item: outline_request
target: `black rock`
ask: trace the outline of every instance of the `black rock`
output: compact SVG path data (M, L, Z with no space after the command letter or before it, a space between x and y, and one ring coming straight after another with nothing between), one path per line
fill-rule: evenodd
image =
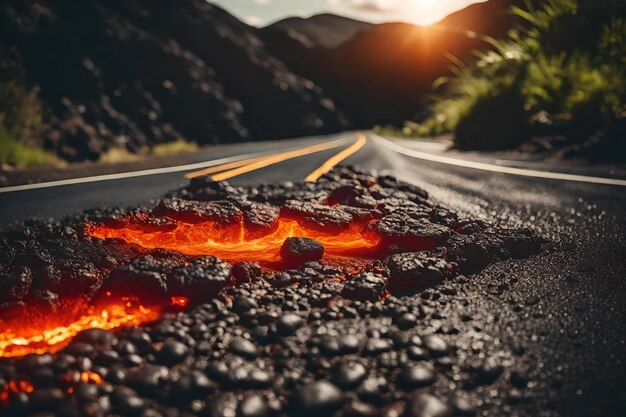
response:
M276 323L276 327L278 332L281 336L291 336L304 324L304 320L296 314L292 313L286 313L281 316Z
M270 410L265 399L260 395L256 394L252 394L245 397L240 402L237 409L236 417L266 417L270 415Z
M342 296L350 299L362 301L379 301L385 296L386 292L387 280L380 275L370 272L366 272L351 278L344 284L342 291Z
M224 200L207 202L200 202L177 199L167 199L160 202L154 209L152 213L157 216L162 216L185 223L193 224L211 221L223 225L230 225L239 222L243 219L243 215L240 209L236 205L229 201Z
M446 277L450 270L450 266L445 260L430 255L425 252L417 252L415 253L403 253L394 255L389 258L387 262L391 275L391 279L389 283L390 288L395 289L403 289L420 290L440 284Z
M332 371L331 381L344 390L355 388L367 377L367 370L364 365L358 362L340 362Z
M312 417L316 417L325 414L331 414L342 406L344 399L343 393L334 385L324 380L320 380L302 386L296 389L292 394L289 401L289 407L293 415Z
M232 274L235 279L237 285L245 284L246 283L250 283L257 277L261 276L261 270L260 266L256 263L252 262L237 262L232 268Z
M241 337L235 337L230 343L229 347L229 351L245 358L253 359L258 355L258 350L254 344L250 341Z
M163 365L170 366L176 365L185 359L189 353L189 349L184 343L174 340L169 340L165 341L163 345L156 355L156 362Z
M453 413L452 408L438 398L430 394L419 392L412 395L410 399L407 402L404 415L407 417L452 417Z
M451 398L450 405L453 407L455 416L475 416L477 411L476 408L468 398L460 395L456 395Z
M320 260L324 253L324 247L318 242L312 239L297 237L290 237L285 240L280 251L281 256L284 261L291 265L300 265L307 262Z
M397 378L397 385L406 390L411 390L431 385L435 380L435 373L432 369L419 365L401 370Z
M171 396L173 400L184 406L189 400L201 398L215 391L216 387L212 381L202 372L197 370L193 370L188 374L184 375L173 384L171 388L172 393Z
M9 303L21 301L24 299L30 290L32 282L32 274L30 269L26 267L13 268L9 273L0 273L0 304L5 303Z
M398 329L403 330L407 330L414 327L417 323L417 318L414 314L408 313L404 313L399 317L395 320L396 326L397 324Z
M242 295L238 295L233 299L232 310L233 311L239 314L245 312L252 310L257 308L258 306L257 302L253 298Z
M82 343L88 344L96 347L103 348L109 348L116 344L118 340L114 333L106 330L94 328L82 331L75 336L72 342L73 344Z
M112 271L105 280L101 288L101 294L108 292L118 295L125 296L134 296L165 299L167 295L167 271L172 265L163 262L149 255L133 259L130 264L120 267Z
M447 344L440 336L434 335L428 335L423 338L424 345L428 350L433 357L441 357L445 356L449 353L449 349Z
M178 267L173 270L168 280L169 291L171 295L187 297L193 304L198 304L209 300L216 296L220 290L230 284L231 269L229 264L216 257L210 256L203 256L195 259L187 265Z

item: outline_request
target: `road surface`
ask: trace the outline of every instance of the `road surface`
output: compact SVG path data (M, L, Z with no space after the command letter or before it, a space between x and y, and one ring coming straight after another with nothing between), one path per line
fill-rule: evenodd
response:
M440 149L417 149L409 143L382 138L374 134L353 132L326 137L313 137L268 144L261 142L207 149L192 156L183 165L156 170L0 189L0 225L30 217L62 217L88 208L111 206L130 206L146 202L185 184L190 176L207 174L237 185L265 182L313 180L336 164L354 164L370 169L383 170L426 189L435 200L474 217L481 217L509 227L530 227L551 241L544 253L535 259L507 262L490 268L475 279L475 286L469 288L467 302L478 312L474 317L476 327L487 334L485 343L500 343L504 349L525 358L520 362L529 364L531 401L542 401L548 414L626 416L626 214L626 181L577 170L551 171L549 167L518 163L507 165L489 158L452 156Z

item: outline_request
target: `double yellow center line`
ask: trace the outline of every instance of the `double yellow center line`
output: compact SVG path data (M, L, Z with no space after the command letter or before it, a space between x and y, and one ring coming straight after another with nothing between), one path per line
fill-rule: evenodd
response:
M189 179L201 176L215 174L210 177L215 181L220 181L228 179L272 165L295 158L326 150L333 149L341 146L345 143L343 139L339 139L333 141L306 147L301 149L258 157L245 159L216 166L186 174L185 177ZM322 165L307 176L304 180L313 182L323 175L331 170L335 166L359 150L366 144L367 140L365 134L359 134L357 139L352 145L336 154L330 158Z

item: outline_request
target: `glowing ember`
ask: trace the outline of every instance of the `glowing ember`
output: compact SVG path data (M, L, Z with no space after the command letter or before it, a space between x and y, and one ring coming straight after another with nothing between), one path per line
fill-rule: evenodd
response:
M84 371L80 372L76 371L69 371L65 377L65 382L71 385L75 385L80 383L87 384L96 384L94 385L102 384L104 381L100 374L92 371ZM72 392L74 387L70 386L68 389L68 392Z
M223 226L210 222L195 224L178 222L172 231L161 231L149 233L138 227L112 228L101 225L88 226L86 233L92 237L121 239L129 243L133 243L148 249L158 248L178 251L190 255L213 255L228 261L253 261L280 262L280 248L287 237L307 237L320 242L324 247L326 253L332 255L365 255L377 249L381 238L371 231L366 230L365 225L356 223L346 229L322 231L309 228L291 219L280 218L274 231L261 236L250 234L241 223L230 226Z
M189 301L190 300L186 297L180 296L175 296L171 297L171 303L170 301L171 306L177 307L184 308L188 305Z
M34 386L30 382L26 380L21 379L19 380L11 380L5 384L3 388L0 392L0 404L5 405L5 406L9 404L12 396L16 394L23 393L32 393L34 390Z
M77 319L66 318L60 319L46 315L42 316L22 317L7 323L3 323L0 329L0 357L16 357L30 354L55 353L68 345L73 337L84 330L95 328L109 330L121 327L128 327L138 325L156 320L160 314L158 310L133 303L127 300L122 300L100 308L90 307L85 308L83 314L79 315ZM82 311L78 307L76 311Z

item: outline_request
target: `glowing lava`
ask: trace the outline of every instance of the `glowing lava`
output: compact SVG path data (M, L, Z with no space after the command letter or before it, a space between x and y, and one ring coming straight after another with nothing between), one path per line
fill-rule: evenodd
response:
M140 227L111 228L103 225L90 225L85 232L92 237L120 239L128 243L133 243L148 249L162 249L173 250L190 255L213 255L228 261L249 261L276 262L280 261L280 248L287 237L307 237L320 242L324 247L326 254L344 256L361 256L369 254L379 246L380 238L377 234L367 230L364 224L355 223L348 228L322 231L307 227L292 219L279 218L277 225L273 231L263 235L253 234L247 231L242 223L229 226L223 226L210 222L194 224L178 222L175 229L168 231L147 232Z
M0 326L0 357L17 357L29 354L55 353L69 344L72 338L82 331L87 329L98 328L107 330L138 325L156 320L160 315L160 311L155 308L149 308L126 299L110 303L102 307L83 307L84 301L75 301L72 310L80 313L67 313L67 317L60 317L48 314L39 314L35 311L28 311L27 317L22 316L3 322Z

